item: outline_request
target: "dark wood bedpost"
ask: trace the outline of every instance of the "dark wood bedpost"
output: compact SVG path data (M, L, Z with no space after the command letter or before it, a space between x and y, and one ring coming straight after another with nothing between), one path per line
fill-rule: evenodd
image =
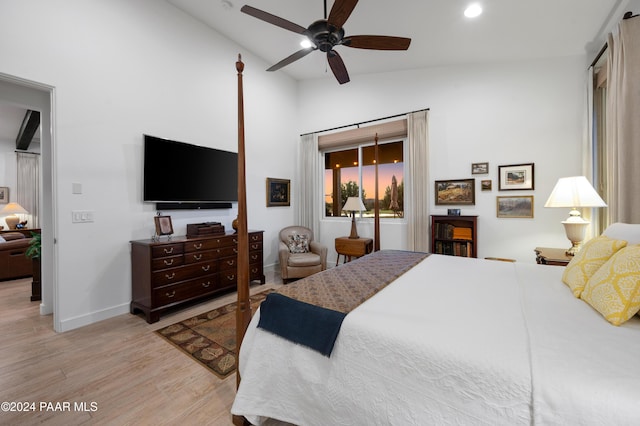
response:
M376 132L374 140L374 155L375 169L374 210L374 251L380 251L380 219L379 214L380 210L379 205L378 177L378 165L379 161L378 148L378 135Z
M251 318L251 307L249 297L249 250L247 220L246 189L245 156L243 93L242 76L244 65L241 59L241 55L238 55L238 60L236 63L236 67L238 74L238 213L237 224L238 248L237 269L238 273L237 290L236 333L236 344L238 355L242 340ZM237 387L240 382L240 372L237 368Z

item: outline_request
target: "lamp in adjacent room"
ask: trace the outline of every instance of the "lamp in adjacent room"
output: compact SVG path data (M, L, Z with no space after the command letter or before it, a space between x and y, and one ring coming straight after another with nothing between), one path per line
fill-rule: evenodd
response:
M351 239L355 239L359 238L357 231L355 220L355 212L358 211L367 210L363 203L360 197L349 197L341 210L352 213L352 221L351 232L349 238Z
M564 226L567 238L571 241L572 247L565 253L568 255L575 255L579 250L581 242L584 240L586 229L590 222L582 218L580 213L576 208L587 207L606 207L606 204L590 183L585 176L573 176L559 179L552 192L545 204L545 207L554 207L571 208L568 219L562 222Z
M6 205L5 207L0 210L0 216L6 216L5 221L9 229L17 230L17 226L21 219L16 214L28 214L28 212L21 206L18 203L12 202Z

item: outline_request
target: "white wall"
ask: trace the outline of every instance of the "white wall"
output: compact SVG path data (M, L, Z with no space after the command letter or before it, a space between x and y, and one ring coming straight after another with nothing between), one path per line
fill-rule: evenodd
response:
M55 193L56 229L58 260L57 329L66 330L128 311L131 298L129 240L149 237L153 232L154 206L142 203L142 161L143 133L234 151L237 147L237 81L235 63L238 53L243 53L244 72L249 228L265 230L265 264L273 264L276 259L276 230L292 222L292 208L270 210L265 208L265 180L267 176L293 178L295 155L289 148L298 138L291 123L296 121L296 84L281 73L263 73L267 65L167 3L153 0L68 0L64 2L10 0L3 2L0 20L0 72L54 87ZM186 224L210 220L221 221L230 230L234 211L190 212L173 213L175 234L184 234ZM95 212L95 223L71 224L71 210L91 210ZM72 194L72 183L82 184L82 194Z
M510 258L525 262L535 262L535 246L565 247L569 245L560 222L569 215L563 209L545 209L543 205L559 177L580 174L581 158L583 90L586 76L585 56L527 62L435 68L384 74L354 76L349 84L341 86L331 79L303 82L300 86L300 132L304 133L426 108L430 108L429 129L430 143L429 188L433 188L433 180L476 178L476 206L460 206L463 214L478 215L479 257L493 256ZM535 191L498 191L498 165L522 164L535 163ZM534 219L500 219L496 217L496 195L534 195ZM404 227L382 223L381 228L381 248L402 248L406 240ZM321 240L332 247L334 237L349 231L348 221L324 220L321 225ZM489 161L489 175L471 175L471 163ZM372 237L372 224L363 219L358 226L360 236ZM480 179L492 179L493 190L485 193L480 190ZM446 214L446 206L435 206L432 192L430 207L432 214Z

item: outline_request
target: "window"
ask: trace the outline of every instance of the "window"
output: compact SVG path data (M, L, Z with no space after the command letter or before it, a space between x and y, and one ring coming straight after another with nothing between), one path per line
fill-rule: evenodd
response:
M324 171L324 189L325 217L347 216L342 211L342 207L349 196L360 196L367 210L360 213L364 217L374 217L375 179L375 148L372 142L349 148L335 151L324 151L325 164ZM378 144L378 185L380 214L380 218L402 218L404 214L404 140L396 141Z

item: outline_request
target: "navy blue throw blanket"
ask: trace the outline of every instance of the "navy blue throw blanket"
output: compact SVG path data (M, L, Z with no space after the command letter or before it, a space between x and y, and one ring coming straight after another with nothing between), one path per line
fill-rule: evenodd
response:
M270 293L260 305L261 316L257 326L293 342L298 343L319 352L325 356L329 357L346 314L296 300L277 293Z

